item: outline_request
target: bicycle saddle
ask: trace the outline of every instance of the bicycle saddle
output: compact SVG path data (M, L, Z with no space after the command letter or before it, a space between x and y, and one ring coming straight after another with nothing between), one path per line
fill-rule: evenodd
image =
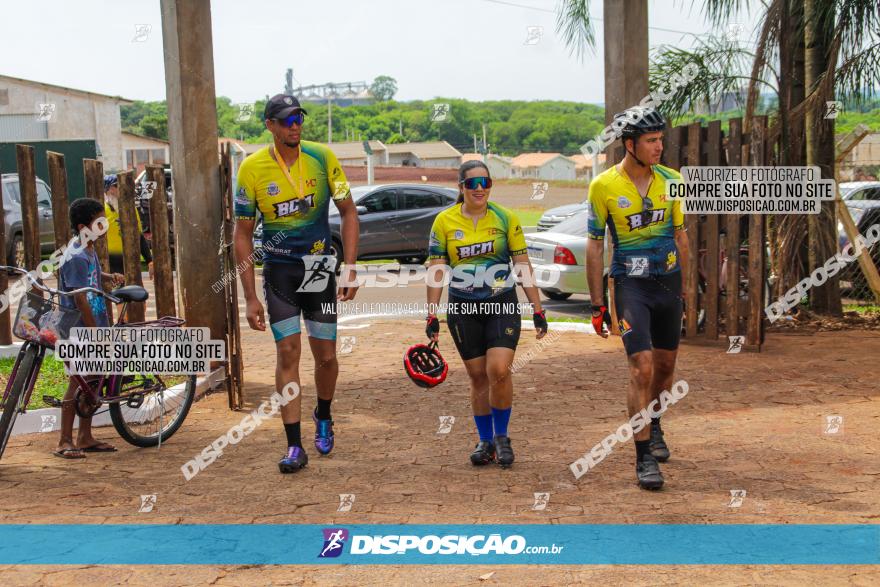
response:
M111 291L110 294L116 297L123 301L130 302L142 302L148 299L148 292L143 287L135 285L127 285L129 286L124 286Z

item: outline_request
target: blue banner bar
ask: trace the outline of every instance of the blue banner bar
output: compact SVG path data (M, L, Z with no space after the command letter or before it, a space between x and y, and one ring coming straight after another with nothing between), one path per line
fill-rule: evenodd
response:
M450 564L880 564L880 525L366 525L358 524L329 526L309 525L43 525L0 524L0 564Z

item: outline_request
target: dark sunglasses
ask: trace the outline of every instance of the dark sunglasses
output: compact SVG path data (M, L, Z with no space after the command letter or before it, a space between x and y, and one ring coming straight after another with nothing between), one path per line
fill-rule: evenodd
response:
M301 112L296 112L283 119L275 118L274 120L279 124L286 128L290 128L293 124L301 125L303 124L305 115Z
M463 184L466 189L470 190L474 190L481 186L484 189L488 189L492 187L492 182L491 178L487 177L473 177L462 180L460 183Z

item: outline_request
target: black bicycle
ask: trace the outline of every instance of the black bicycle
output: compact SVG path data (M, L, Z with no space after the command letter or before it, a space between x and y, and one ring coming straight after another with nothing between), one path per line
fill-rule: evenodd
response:
M12 332L24 341L4 390L0 420L0 458L4 452L18 414L26 412L47 349L54 349L57 342L68 338L70 329L79 323L80 311L61 306L57 301L59 297L91 292L117 304L123 304L117 321L112 327L182 327L186 321L177 317L166 317L146 322L124 323L128 303L146 301L149 293L142 287L133 285L120 287L108 293L90 287L64 292L44 285L23 269L0 265L0 269L24 275L36 289L49 295L47 299L29 290L21 300ZM81 417L95 416L105 403L113 425L124 441L139 447L153 447L166 441L180 428L194 400L196 389L196 375L117 374L84 377L80 375L70 375L79 384L74 398L76 413ZM61 401L51 396L43 396L44 403L60 408Z

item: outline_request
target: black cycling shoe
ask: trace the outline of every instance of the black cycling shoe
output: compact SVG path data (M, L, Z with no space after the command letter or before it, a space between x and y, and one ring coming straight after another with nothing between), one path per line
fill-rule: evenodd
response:
M511 445L510 440L508 436L495 436L494 440L497 452L496 457L496 462L503 468L508 468L514 463L514 454Z
M470 456L471 463L475 466L483 466L493 462L496 454L495 446L492 442L486 441L480 441Z
M666 462L670 456L670 452L665 442L662 430L659 421L656 422L652 420L650 428L650 439L649 448L651 455L655 457L659 462Z
M646 453L636 462L636 471L639 486L644 489L651 490L658 490L663 486L664 482L657 460L652 454Z

